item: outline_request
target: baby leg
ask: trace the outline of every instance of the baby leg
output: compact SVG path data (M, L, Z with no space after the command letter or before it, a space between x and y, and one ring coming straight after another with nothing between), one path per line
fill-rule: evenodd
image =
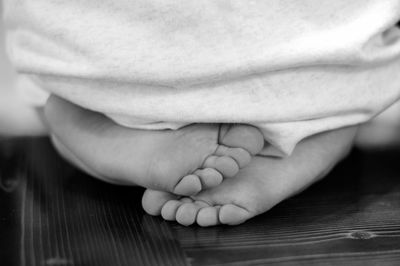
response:
M170 193L151 190L146 190L141 203L148 214L155 215L160 215L167 220L173 220L183 225L189 225L196 223L201 226L211 226L219 224L226 224L233 225L242 223L251 218L268 210L280 202L301 191L327 174L334 165L348 153L355 135L356 128L347 128L310 137L299 144L292 155L286 158L276 158L256 156L248 166L240 170L239 174L234 178L226 179L218 186L201 192L194 196L181 198Z
M152 189L167 191L180 195L192 195L209 188L219 185L223 179L235 176L239 170L249 164L253 156L260 152L264 144L264 140L260 131L254 127L245 125L221 126L217 124L198 124L190 125L178 130L162 130L158 131L131 129L119 126L103 115L81 108L55 96L51 96L46 105L45 113L55 145L63 155L86 171L110 182L128 185L137 185Z

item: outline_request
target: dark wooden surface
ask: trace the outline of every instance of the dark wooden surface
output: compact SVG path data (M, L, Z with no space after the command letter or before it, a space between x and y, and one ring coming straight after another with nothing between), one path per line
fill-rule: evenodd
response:
M57 156L47 139L0 140L0 266L25 265L213 265L400 265L400 150L367 152L355 151L325 179L298 196L282 203L269 212L237 227L187 228L144 214L139 204L143 189L108 185L85 175L74 169Z

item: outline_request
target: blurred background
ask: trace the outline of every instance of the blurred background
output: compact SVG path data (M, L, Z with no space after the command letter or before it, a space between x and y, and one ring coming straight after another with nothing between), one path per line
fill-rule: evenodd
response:
M0 24L0 136L9 135L36 135L45 134L37 113L37 108L34 108L31 103L27 103L19 93L20 86L31 86L18 78L9 61L6 54L5 43L5 37L4 24L1 15ZM371 122L363 126L359 134L357 141L357 145L364 148L390 148L400 146L400 101ZM2 12L2 4L0 0L0 15Z
M28 102L20 93L20 88L23 87L24 89L28 88L27 92L34 90L29 90L33 85L28 83L26 79L18 78L9 61L6 54L5 41L5 35L2 11L2 1L0 0L0 137L5 136L43 135L45 131L40 118L38 111L40 112L33 102ZM39 97L43 97L43 95L38 95Z

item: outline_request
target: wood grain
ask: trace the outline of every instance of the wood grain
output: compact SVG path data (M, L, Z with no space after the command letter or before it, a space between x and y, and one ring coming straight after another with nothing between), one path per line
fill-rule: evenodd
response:
M269 212L254 219L243 225L235 227L224 226L212 228L186 227L144 214L140 207L140 200L143 190L138 188L112 186L85 175L70 166L55 153L47 139L0 140L0 265L204 265L400 265L400 150L367 152L355 151L325 179L301 194L279 205Z

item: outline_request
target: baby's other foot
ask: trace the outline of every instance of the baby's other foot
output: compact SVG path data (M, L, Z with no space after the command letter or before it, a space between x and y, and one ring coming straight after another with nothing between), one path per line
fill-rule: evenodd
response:
M142 200L142 204L146 212L152 215L161 215L165 220L174 221L186 226L196 223L201 226L211 226L221 224L235 225L242 223L251 218L268 210L280 202L301 191L324 176L348 151L354 135L355 130L351 128L324 134L306 140L299 144L294 153L290 157L282 159L256 156L247 167L243 168L235 178L226 179L218 186L201 192L194 196L181 198L170 193L151 190L146 191Z
M152 215L161 215L165 220L172 221L176 221L181 224L187 226L195 223L201 226L212 226L220 224L236 225L242 223L251 218L270 209L276 204L293 194L289 187L293 181L291 175L283 176L277 176L276 173L271 173L273 161L280 161L283 159L275 159L255 156L247 168L242 169L236 177L224 180L219 186L203 191L192 197L180 197L167 192L151 190L146 190L142 200L142 205L146 212Z
M119 126L103 115L79 107L52 95L47 103L45 111L56 147L64 147L58 150L76 164L86 171L113 183L129 185L137 185L152 189L166 191L179 195L194 195L202 190L214 187L220 184L224 178L229 178L235 176L239 170L249 164L253 156L260 152L264 144L264 140L260 131L252 126L242 125L221 126L216 124L193 124L178 130L168 130L158 131L131 129Z

